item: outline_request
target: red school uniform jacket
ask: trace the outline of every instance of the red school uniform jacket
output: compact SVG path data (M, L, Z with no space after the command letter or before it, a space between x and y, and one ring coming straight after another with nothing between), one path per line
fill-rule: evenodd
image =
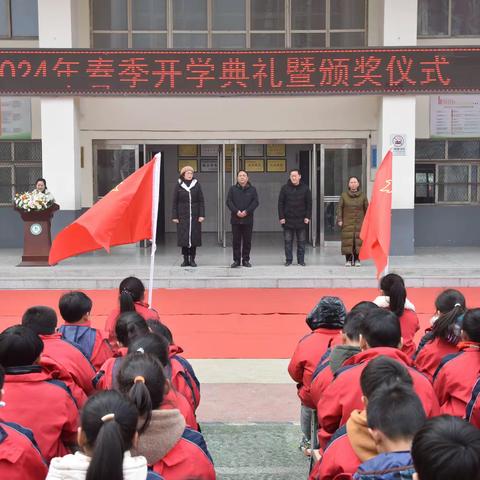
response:
M318 328L307 335L299 341L288 366L288 371L291 377L297 384L298 389L297 393L304 406L311 403L309 391L312 376L321 358L330 347L341 343L341 329L332 329Z
M69 373L76 384L84 391L87 396L93 393L94 389L91 380L95 373L94 367L81 351L62 337L61 333L57 333L50 335L39 335L44 343L44 347L42 355L48 357L60 366L64 368Z
M404 313L402 315L399 319L400 324L403 343L401 350L403 352L410 358L414 356L416 349L416 345L414 341L415 335L420 328L419 320L417 315L415 311L408 309L404 309Z
M425 375L433 382L433 377L442 359L447 355L454 354L458 352L457 346L441 338L432 338L432 332L428 331L421 340L417 351L414 357L414 366L417 370Z
M91 382L96 390L108 390L117 388L116 381L116 377L123 361L123 356L118 357L112 357L106 360L106 361L101 367Z
M108 340L114 349L117 344L117 340L115 332L116 320L120 313L120 309L121 308L117 307L111 311L106 320L104 330L108 336ZM149 307L148 303L140 302L135 302L135 311L140 315L146 320L151 319L160 320L159 315L157 311Z
M480 375L473 386L471 395L468 403L466 408L465 417L467 421L475 426L480 429Z
M6 423L0 421L0 478L11 480L44 480L48 472L48 468L33 437L33 433L29 430L15 423Z
M83 322L85 323L66 324L62 325L59 330L63 338L67 340L81 351L91 363L97 371L104 363L107 359L113 356L113 351L103 333L100 331L91 327L89 322Z
M165 395L162 403L159 409L178 409L185 420L187 427L198 431L199 427L194 413L192 409L190 404L184 396L173 388L172 387L166 395Z
M166 480L215 480L216 476L213 461L209 453L203 437L200 433L192 429L186 428L181 438L169 452L159 461L153 466L153 470L158 473Z
M50 462L53 457L63 456L68 453L67 445L76 443L78 415L78 410L74 400L63 382L52 379L50 375L44 372L38 364L29 366L15 367L6 368L5 384L4 388L5 392L3 399L7 405L1 411L3 420L18 422L23 426L32 430L41 452L46 461Z
M319 434L320 446L325 447L334 432L341 426L345 424L354 409L362 410L363 406L361 399L362 394L360 384L360 376L369 361L379 356L384 355L394 359L406 366L413 380L413 386L424 407L427 417L437 416L440 410L437 398L431 384L427 378L412 367L410 359L398 349L387 347L378 347L366 350L350 358L344 362L344 367L336 373L334 381L324 392L317 405L317 415L320 428Z
M442 414L446 414L456 416L463 418L472 393L472 388L480 372L480 345L465 342L459 344L460 352L444 357L434 375L434 379L433 386L438 398Z
M309 408L315 409L321 396L325 390L332 382L334 378L334 375L330 366L330 359L331 349L328 349L320 361L312 376L309 392L310 403L306 404Z

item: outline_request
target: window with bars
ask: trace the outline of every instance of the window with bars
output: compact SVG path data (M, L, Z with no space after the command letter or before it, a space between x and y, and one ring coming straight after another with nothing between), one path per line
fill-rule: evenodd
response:
M415 203L444 204L461 204L480 203L480 140L452 140L444 141L416 140L415 192Z
M38 0L0 0L0 39L38 38Z
M92 47L97 48L126 49L199 48L232 49L318 48L329 47L365 47L367 40L367 0L91 0Z
M34 188L35 179L42 177L42 164L41 141L0 141L0 206L11 206L15 193L26 191Z
M419 37L445 37L476 36L480 36L480 0L418 0L418 13L417 32Z

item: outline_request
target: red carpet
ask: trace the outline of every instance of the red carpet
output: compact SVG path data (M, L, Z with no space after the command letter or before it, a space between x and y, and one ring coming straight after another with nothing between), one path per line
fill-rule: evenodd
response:
M371 300L378 295L377 289L223 289L173 290L159 289L154 292L153 306L159 311L161 320L171 328L176 342L184 348L186 357L192 358L289 358L298 340L309 331L305 323L305 316L323 295L335 295L341 297L348 309L361 300ZM23 290L19 291L0 291L0 330L20 322L22 313L31 305L47 305L56 308L62 290ZM423 329L434 312L434 299L444 288L409 288L408 298L415 304ZM117 301L117 290L93 290L86 292L94 302L92 313L93 325L98 328L103 328L106 317ZM461 288L469 306L477 306L476 301L480 293L480 288Z

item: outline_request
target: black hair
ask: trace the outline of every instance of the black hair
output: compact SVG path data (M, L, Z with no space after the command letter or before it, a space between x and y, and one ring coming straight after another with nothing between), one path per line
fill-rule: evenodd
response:
M371 360L363 370L360 377L360 384L363 395L368 399L380 388L384 386L399 384L405 385L413 387L413 381L411 376L406 367L399 362L387 356L381 355Z
M389 310L379 308L368 313L362 322L360 328L360 332L370 348L381 347L388 347L397 348L401 340L401 334L400 323L396 314Z
M243 172L244 173L247 175L248 178L248 172L245 170L241 169L237 171L237 178L239 174Z
M354 175L352 175L348 177L348 184L352 178L356 179L359 184L360 187L361 184L360 179L356 176Z
M117 317L115 328L115 332L117 339L123 346L128 347L131 342L149 333L149 328L144 318L134 311L122 313Z
M69 323L75 323L82 319L85 315L91 311L92 307L92 301L83 291L71 291L62 295L59 301L59 308L62 318Z
M35 187L36 185L39 181L42 181L44 183L45 189L46 191L47 187L47 184L45 179L43 178L37 178L35 181Z
M0 364L5 368L32 365L38 358L41 354L44 346L42 341L39 336L30 329L22 325L17 325L6 328L0 335Z
M443 415L429 419L425 424L416 434L413 440L411 452L414 466L420 480L480 480L480 430L457 417Z
M119 286L119 297L120 311L121 313L131 311L135 311L135 302L139 302L144 298L145 288L141 280L134 276L130 276L122 280Z
M463 318L462 329L466 334L470 341L480 343L480 308L476 308L467 310Z
M134 404L127 398L117 391L113 390L108 390L96 394L89 398L81 411L81 428L85 435L87 446L92 450L90 463L84 480L123 480L123 467L124 453L132 448L133 440L135 436L138 419L138 412Z
M0 367L0 389L2 389L4 385L5 377L5 371L1 364Z
M380 282L380 288L389 299L389 309L399 317L403 315L407 293L403 278L399 275L391 272L383 277Z
M300 176L301 174L301 173L299 169L298 168L294 168L289 170L289 175L294 172L297 172Z
M466 304L464 295L459 291L455 289L447 289L438 296L435 301L436 310L441 313L432 327L432 332L433 338L441 338L451 343L455 344L459 341L462 319L466 309Z
M427 418L421 402L418 396L410 386L397 384L382 387L375 391L372 396L368 398L367 413L367 423L369 428L380 431L390 440L408 440L412 439L416 433L424 424Z
M344 324L342 331L350 340L358 342L361 331L361 325L366 315L364 312L356 310L358 311L351 310L346 316Z
M39 335L50 335L54 333L57 326L57 317L56 313L52 308L45 306L33 306L26 310L22 317L22 325L26 326Z
M351 308L350 312L359 311L363 312L367 314L372 310L374 310L380 308L378 305L371 301L361 301L355 305Z
M167 367L169 364L169 342L165 337L154 333L148 333L148 334L133 341L129 346L128 353L135 353L139 352L143 353L150 354L159 360L163 367Z
M119 390L128 395L138 409L140 416L145 418L143 424L138 430L140 434L146 430L150 422L152 414L152 410L158 409L163 401L166 378L163 368L159 360L152 355L139 353L133 353L126 356L118 373L117 381Z
M146 322L151 331L156 334L164 337L168 340L169 344L174 344L172 332L171 331L166 325L155 319L147 319Z

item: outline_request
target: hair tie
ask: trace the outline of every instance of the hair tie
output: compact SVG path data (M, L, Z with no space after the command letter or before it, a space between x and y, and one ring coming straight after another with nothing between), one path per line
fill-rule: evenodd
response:
M460 303L456 303L454 306L454 308L459 307L461 307L461 304Z
M140 347L135 351L138 353L144 354L145 352L143 348L144 347Z
M134 384L138 383L142 383L145 384L145 378L142 376L136 376L134 379Z
M129 295L132 296L132 294L129 289L123 288L125 289L122 289L121 293L124 293Z
M114 413L110 413L101 417L101 421L104 423L115 419L115 415Z

